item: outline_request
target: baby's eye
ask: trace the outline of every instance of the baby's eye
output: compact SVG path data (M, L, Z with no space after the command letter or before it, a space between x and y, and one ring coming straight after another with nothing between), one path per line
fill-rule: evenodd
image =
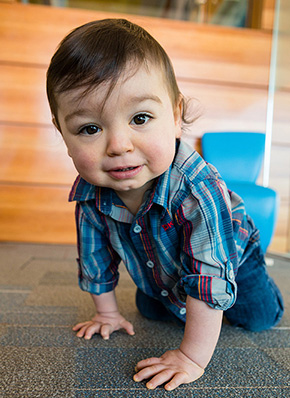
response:
M86 135L93 135L98 133L102 130L97 126L95 125L86 125L88 126L84 126L79 132L79 134Z
M132 122L133 124L137 125L141 125L147 123L149 119L153 119L151 118L153 117L147 114L137 114L137 115L133 117Z

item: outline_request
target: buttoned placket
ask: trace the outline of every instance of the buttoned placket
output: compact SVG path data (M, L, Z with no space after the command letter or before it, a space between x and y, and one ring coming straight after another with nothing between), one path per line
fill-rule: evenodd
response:
M134 226L132 226L133 235L131 232L131 237L133 241L134 242L139 243L142 239L141 237L143 229L138 223L138 221L136 221ZM156 287L159 291L160 296L164 299L168 297L169 293L165 288L161 289L155 282L155 289L152 289L156 291ZM154 269L155 265L154 261L153 261L149 258L145 263L147 269ZM140 222L144 221L141 219L139 219L139 223ZM139 250L139 255L140 253L142 258L143 257L141 253ZM146 255L148 259L148 254L147 254L145 250ZM140 246L142 245L137 245Z

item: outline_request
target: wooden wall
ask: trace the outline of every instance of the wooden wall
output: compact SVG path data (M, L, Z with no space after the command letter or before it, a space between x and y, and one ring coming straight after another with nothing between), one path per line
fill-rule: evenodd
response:
M45 74L50 59L59 41L73 28L94 19L120 16L99 12L30 5L2 3L0 7L0 155L1 162L0 177L0 241L11 241L59 243L75 243L74 205L67 202L68 193L76 174L59 135L51 125L50 114L45 93ZM185 139L197 147L204 131L230 130L241 131L265 131L271 40L271 34L267 32L202 25L182 21L160 20L156 18L124 16L144 27L165 47L173 62L180 87L184 94L192 98L192 111L202 115L185 134ZM270 250L286 252L287 228L287 219L289 211L289 174L282 171L290 141L283 136L283 142L279 139L273 143L274 166L271 176L271 185L281 193L281 209L276 234ZM285 115L282 110L281 124L285 123Z

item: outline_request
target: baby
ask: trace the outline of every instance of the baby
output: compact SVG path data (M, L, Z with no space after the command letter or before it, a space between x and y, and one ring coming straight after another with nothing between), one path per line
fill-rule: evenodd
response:
M118 264L123 261L137 287L136 305L143 316L157 320L173 320L184 323L184 336L179 348L165 352L161 357L142 360L136 366L135 382L148 379L147 386L151 390L165 382L165 390L172 390L184 383L192 382L201 377L214 352L221 329L223 313L231 324L255 331L267 329L278 323L284 313L281 294L266 270L258 232L250 217L246 215L242 200L234 192L229 192L218 172L181 139L182 127L186 121L186 102L179 90L170 60L161 45L144 29L124 19L107 19L89 23L76 29L64 38L52 59L47 74L47 92L54 125L61 133L79 175L70 193L70 201L76 201L76 217L79 259L79 282L81 289L90 293L97 312L91 320L76 325L77 336L89 339L97 332L105 339L109 339L110 334L122 328L130 335L134 334L134 326L119 313L114 291L118 281Z

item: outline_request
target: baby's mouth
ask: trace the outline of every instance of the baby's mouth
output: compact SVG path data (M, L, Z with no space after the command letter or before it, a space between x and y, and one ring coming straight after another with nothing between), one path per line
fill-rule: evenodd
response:
M127 166L129 167L111 169L108 173L114 178L119 179L123 179L132 178L136 175L142 170L143 166L144 165L140 165L138 166Z
M112 171L122 172L135 169L139 166L132 166L134 167L129 167L117 169L116 169Z

